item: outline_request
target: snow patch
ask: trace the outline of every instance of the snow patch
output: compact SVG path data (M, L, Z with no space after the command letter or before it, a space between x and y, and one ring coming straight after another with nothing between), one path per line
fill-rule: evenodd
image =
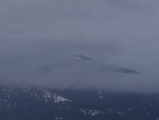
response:
M46 102L49 100L54 100L54 103L69 102L73 102L72 101L61 96L59 96L54 93L54 94L47 90L43 90L44 93L43 96L44 97Z
M53 95L54 99L54 103L67 102L72 102L72 101L63 97L59 96L58 96L55 94Z
M103 114L103 112L99 110L87 109L82 109L81 107L80 111L85 115L89 115L94 116L101 114Z

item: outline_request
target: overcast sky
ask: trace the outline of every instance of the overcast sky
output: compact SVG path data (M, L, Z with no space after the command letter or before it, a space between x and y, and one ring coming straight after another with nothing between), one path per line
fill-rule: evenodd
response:
M0 0L0 84L24 84L46 86L56 88L85 88L108 89L119 91L129 91L152 92L159 92L159 54L159 33L159 0L77 0L26 0ZM106 64L107 65L124 68L136 71L141 74L130 74L111 71L99 71L100 67L102 67ZM73 56L78 54L87 56L96 61L91 62L87 61L80 62L73 57Z

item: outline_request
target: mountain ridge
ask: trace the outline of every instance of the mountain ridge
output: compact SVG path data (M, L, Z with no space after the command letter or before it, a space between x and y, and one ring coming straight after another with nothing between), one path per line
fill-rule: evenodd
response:
M80 120L108 120L112 119L119 120L135 120L133 119L142 120L157 120L159 117L159 94L152 94L120 93L116 93L108 91L97 90L58 90L54 89L34 88L26 86L21 87L0 87L0 119L5 120L21 120L22 118L25 120L44 120L42 119L49 120L75 120L73 119Z

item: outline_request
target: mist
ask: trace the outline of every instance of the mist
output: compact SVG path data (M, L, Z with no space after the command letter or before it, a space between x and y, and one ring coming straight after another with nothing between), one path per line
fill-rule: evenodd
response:
M26 1L22 0L16 0L12 1L6 0L1 0L0 5L0 85L27 85L38 86L61 89L108 89L114 91L137 92L159 92L159 77L158 73L159 67L158 61L159 61L158 51L159 37L158 33L159 29L159 8L158 6L159 2L155 0L124 0L120 1L116 0L97 1L91 0L83 1L79 0L75 1L71 0L66 1L38 0L30 0Z

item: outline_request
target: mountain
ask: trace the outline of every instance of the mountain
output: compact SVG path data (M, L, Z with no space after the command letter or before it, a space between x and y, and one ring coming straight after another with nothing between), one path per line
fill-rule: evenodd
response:
M81 54L76 54L72 56L61 62L56 63L56 65L53 64L52 66L51 64L48 66L39 66L33 69L36 71L39 71L45 73L51 72L54 71L65 68L68 70L72 70L73 67L73 71L75 70L79 70L81 69L85 71L89 71L104 72L112 72L116 73L131 74L140 74L139 72L128 68L118 66L114 65L111 65L101 61L99 61L94 58L92 58L88 56Z
M0 120L159 120L159 94L148 94L126 93L116 93L107 91L97 90L71 90L67 89L63 90L48 89L22 86L23 87L0 87Z
M131 69L117 66L113 65L107 64L104 62L98 61L92 58L81 54L78 54L74 56L74 58L82 61L87 62L88 65L89 63L90 67L93 66L100 71L107 72L116 72L120 73L133 74L138 74L140 73L136 71Z

